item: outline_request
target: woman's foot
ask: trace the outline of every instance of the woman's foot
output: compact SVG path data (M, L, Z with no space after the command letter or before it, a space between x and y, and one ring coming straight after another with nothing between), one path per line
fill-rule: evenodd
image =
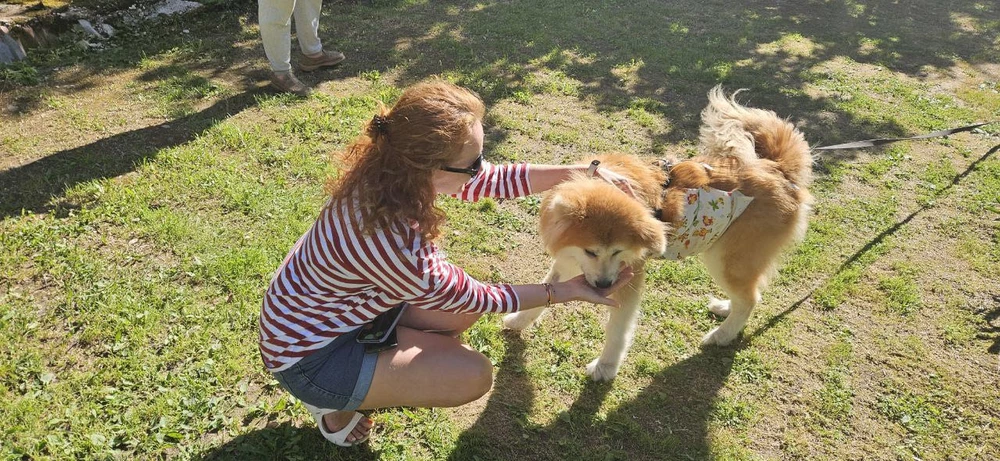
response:
M353 411L334 411L324 415L322 420L326 431L330 433L335 433L344 429L346 425L350 423L355 412ZM374 421L369 418L363 416L355 425L350 434L346 437L345 442L350 444L367 439Z

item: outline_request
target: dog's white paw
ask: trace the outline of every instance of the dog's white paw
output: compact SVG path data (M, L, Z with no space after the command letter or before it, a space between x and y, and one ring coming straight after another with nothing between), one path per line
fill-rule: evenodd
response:
M592 379L597 382L609 381L615 378L619 368L619 364L612 364L600 363L598 358L589 363L586 367L586 374Z
M535 316L525 315L521 313L512 313L504 316L503 319L503 323L505 328L518 331L523 330L528 327L534 322Z
M730 312L730 300L721 300L709 294L709 300L708 307L709 311L719 316L723 317L727 317Z
M720 326L715 328L703 337L702 346L709 346L713 345L722 346L727 346L735 340L739 332L731 333L724 329Z

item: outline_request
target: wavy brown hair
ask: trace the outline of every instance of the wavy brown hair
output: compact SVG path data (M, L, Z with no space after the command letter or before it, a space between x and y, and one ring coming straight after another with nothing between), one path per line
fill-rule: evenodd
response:
M362 216L361 223L363 232L369 233L377 229L389 229L402 224L417 223L424 238L436 238L446 215L435 204L436 193L432 184L432 173L456 159L471 134L472 125L484 117L485 107L478 95L472 91L443 81L432 81L418 84L406 89L391 109L381 106L371 121L367 122L363 133L338 156L345 170L341 176L329 179L325 187L334 202L357 199Z

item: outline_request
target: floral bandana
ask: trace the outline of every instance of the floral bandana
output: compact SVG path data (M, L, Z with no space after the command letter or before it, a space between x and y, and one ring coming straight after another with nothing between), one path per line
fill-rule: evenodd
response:
M753 199L736 190L728 192L707 187L687 189L683 218L673 236L669 237L666 249L662 255L665 259L679 260L707 249L725 232L733 221L741 215Z

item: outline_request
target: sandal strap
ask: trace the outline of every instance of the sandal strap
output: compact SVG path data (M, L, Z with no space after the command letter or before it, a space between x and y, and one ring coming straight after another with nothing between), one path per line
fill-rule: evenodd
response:
M365 416L359 412L355 412L350 421L341 430L332 433L327 431L323 419L324 413L320 412L316 412L312 414L318 425L322 435L329 441L339 446L348 447L358 444L367 440L368 436L359 439L352 442L347 442L346 439L356 427L358 422Z

